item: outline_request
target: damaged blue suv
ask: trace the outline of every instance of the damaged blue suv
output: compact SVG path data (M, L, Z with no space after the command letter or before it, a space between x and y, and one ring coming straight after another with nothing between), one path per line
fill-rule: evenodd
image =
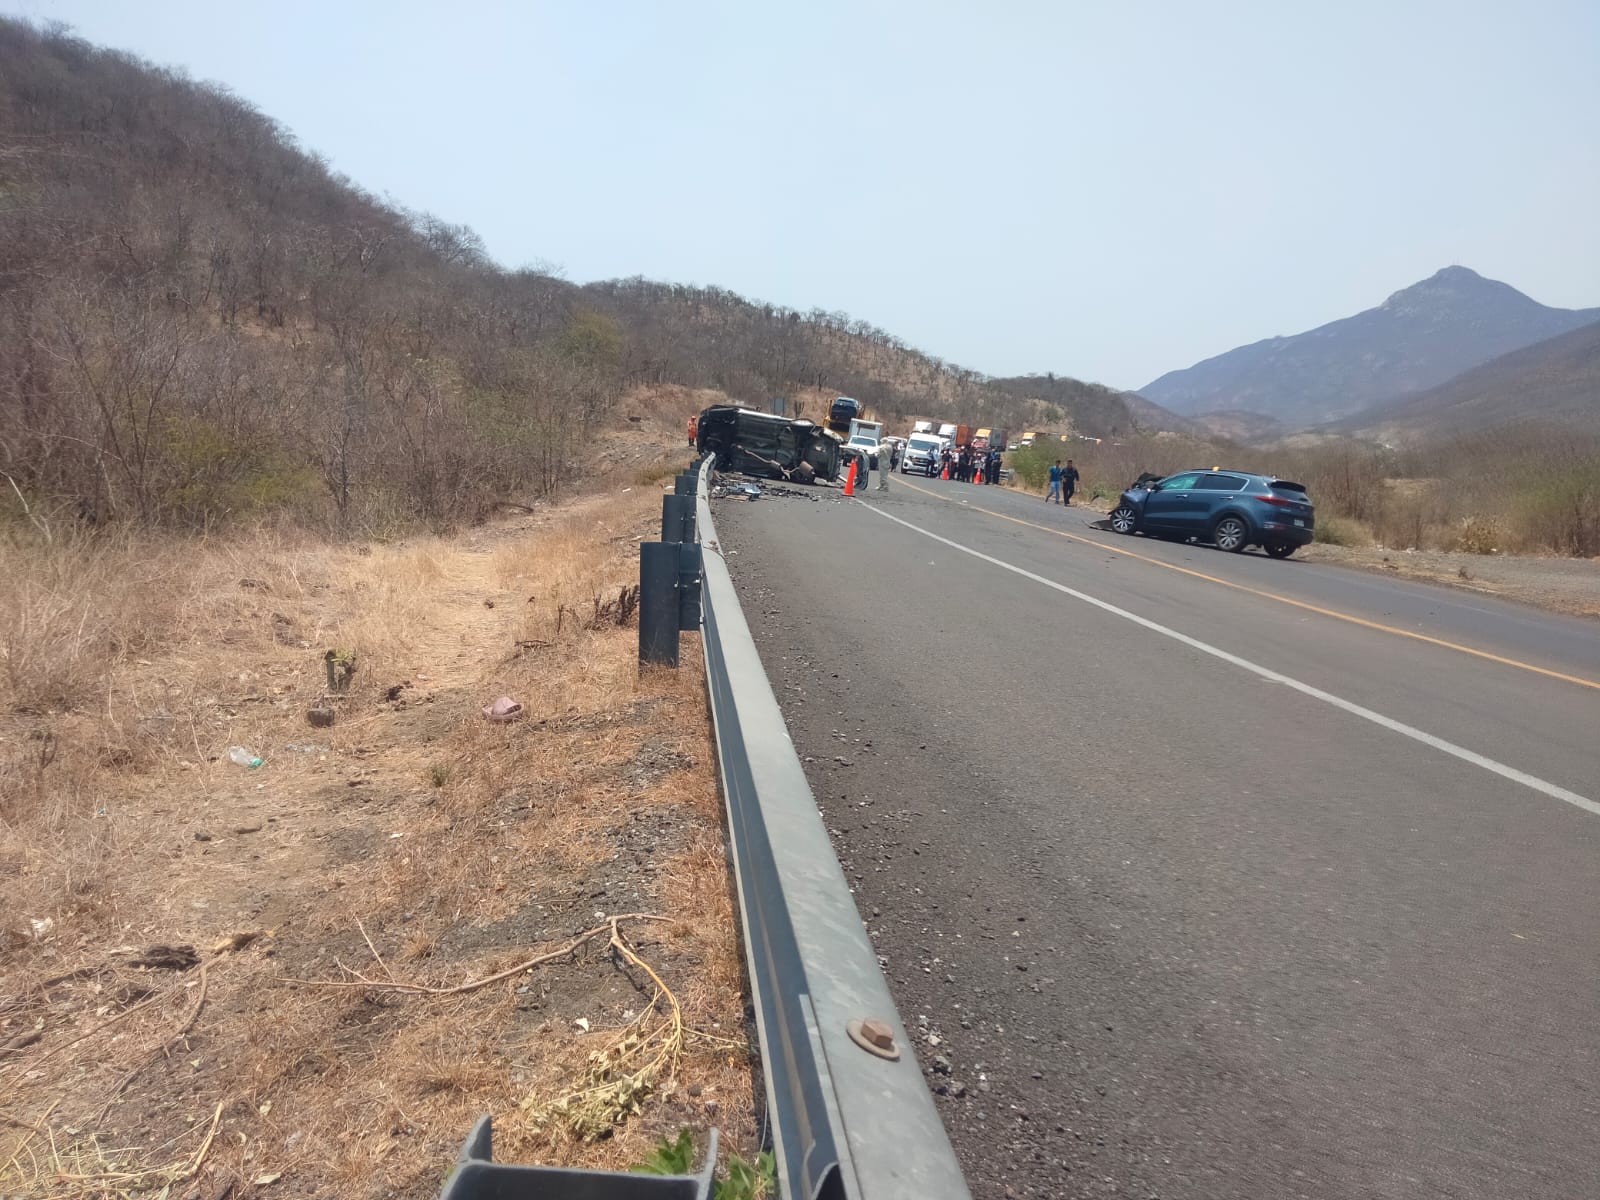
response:
M1223 551L1238 552L1257 544L1273 558L1286 558L1299 547L1312 542L1314 534L1314 507L1302 484L1257 474L1216 469L1184 471L1158 480L1145 479L1124 493L1109 517L1109 526L1119 534L1144 533L1176 541L1198 540L1211 542Z

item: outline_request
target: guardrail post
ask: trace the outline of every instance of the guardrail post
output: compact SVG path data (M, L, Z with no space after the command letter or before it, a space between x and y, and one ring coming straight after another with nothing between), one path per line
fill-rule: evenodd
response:
M671 543L693 542L695 535L695 499L694 495L672 494L663 496L663 505L660 541Z
M678 543L657 542L640 544L639 657L641 664L665 665L675 667L679 666Z
M664 665L675 667L679 665L679 631L696 631L700 626L701 547L696 543L665 542L641 543L640 551L639 657L641 664Z
M698 472L684 472L675 477L675 495L692 497L696 495L698 480Z

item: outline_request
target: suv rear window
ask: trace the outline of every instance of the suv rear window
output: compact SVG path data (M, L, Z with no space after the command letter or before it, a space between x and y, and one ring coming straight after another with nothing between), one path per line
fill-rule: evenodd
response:
M1306 486L1299 483L1282 480L1270 480L1268 486L1271 490L1297 492L1303 495L1307 492Z

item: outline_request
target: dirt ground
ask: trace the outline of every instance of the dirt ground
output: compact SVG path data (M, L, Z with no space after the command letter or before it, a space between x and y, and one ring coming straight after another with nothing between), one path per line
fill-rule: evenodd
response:
M1600 560L1521 555L1484 555L1430 551L1404 551L1367 547L1341 547L1318 543L1301 552L1304 558L1358 569L1391 573L1508 599L1572 615L1600 617Z
M51 633L30 670L70 691L70 649L102 624L113 631L111 662L68 704L13 686L0 727L0 1196L434 1196L477 1115L495 1114L497 1159L623 1167L643 1160L661 1137L715 1126L748 1158L758 1149L751 1045L697 646L687 634L682 669L638 675L636 625L617 600L637 574L637 540L655 535L660 496L647 433L611 467L626 487L449 538L345 548L255 540L136 556L97 577L86 564L58 568L56 586L122 581L98 603L50 607L48 589L10 585L7 618ZM327 692L325 650L354 656L347 689ZM520 720L492 724L479 711L503 694L523 704ZM233 744L265 760L255 769L229 760ZM331 727L308 725L311 708L332 709Z

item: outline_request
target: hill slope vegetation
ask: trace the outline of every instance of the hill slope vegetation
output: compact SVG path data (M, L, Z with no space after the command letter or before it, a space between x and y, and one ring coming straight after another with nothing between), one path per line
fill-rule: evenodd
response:
M1349 430L1388 441L1471 432L1530 421L1595 429L1600 426L1600 322L1595 323L1496 358L1419 395L1363 412L1334 426L1333 430Z
M59 512L188 528L285 512L301 523L340 531L473 520L501 499L544 496L586 469L592 431L616 419L618 397L644 383L713 388L750 403L821 390L855 395L888 418L922 414L1011 428L1051 419L1105 435L1136 427L1119 392L1061 377L997 381L918 352L883 331L839 313L783 310L716 289L628 280L581 287L541 271L500 269L470 229L380 202L298 145L290 132L227 91L17 20L0 19L0 472L0 499L15 515Z

